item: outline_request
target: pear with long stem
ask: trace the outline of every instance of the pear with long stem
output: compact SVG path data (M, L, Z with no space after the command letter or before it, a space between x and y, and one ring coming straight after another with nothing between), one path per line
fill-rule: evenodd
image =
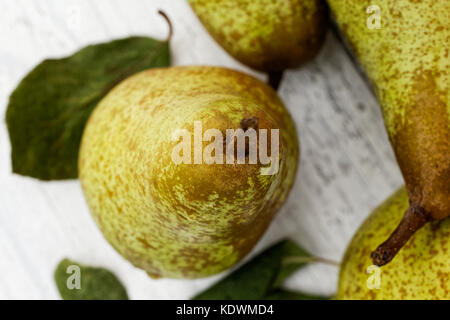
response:
M373 263L380 266L389 262L414 233L428 222L445 218L450 215L450 13L450 0L424 0L420 1L398 0L378 0L373 7L368 1L352 0L327 0L338 25L345 36L372 83L382 108L388 133L398 162L405 181L410 203L402 221L388 239L379 246L372 254Z

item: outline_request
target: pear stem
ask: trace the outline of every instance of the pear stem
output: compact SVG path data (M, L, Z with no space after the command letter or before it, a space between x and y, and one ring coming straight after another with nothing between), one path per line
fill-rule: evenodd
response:
M165 12L161 10L158 10L158 14L160 14L166 21L169 27L169 32L168 36L166 40L166 42L170 42L170 41L172 38L174 32L173 30L173 26L171 21Z
M283 75L284 71L272 71L274 72L269 72L268 75L269 79L268 80L268 84L276 91L278 91Z
M249 118L245 118L240 121L240 126L244 131L244 132L248 130L250 128L254 128L252 129L258 130L259 121L258 117L254 116L253 116Z
M400 223L388 239L379 246L376 250L372 252L371 257L374 265L382 266L390 262L416 231L425 225L430 219L430 217L423 208L417 206L411 205L407 210Z

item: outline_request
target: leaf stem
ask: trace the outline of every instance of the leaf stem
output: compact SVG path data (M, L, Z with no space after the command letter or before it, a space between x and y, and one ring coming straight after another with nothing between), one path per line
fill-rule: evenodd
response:
M340 263L336 261L330 259L313 256L305 257L301 257L293 256L291 257L287 257L282 260L282 264L301 264L312 263L316 262L317 263L322 263L336 266L340 267Z
M340 263L337 261L325 258L317 257L314 258L316 259L312 262L322 263L335 266L338 267L340 267Z
M158 14L160 14L166 21L169 27L169 32L168 36L166 40L166 42L170 42L174 32L173 30L173 26L171 21L168 16L164 11L160 10L158 10Z

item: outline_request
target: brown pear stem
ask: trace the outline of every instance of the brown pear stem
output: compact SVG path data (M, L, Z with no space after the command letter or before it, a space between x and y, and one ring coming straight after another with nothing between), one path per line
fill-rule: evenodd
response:
M259 120L259 118L255 116L253 116L249 118L245 118L240 121L240 127L245 131L246 131L250 128L252 128L256 130L258 130Z
M407 210L400 223L388 239L379 246L376 250L372 252L371 257L374 265L382 266L390 262L415 232L423 226L430 220L430 216L422 208L412 205Z
M268 84L276 91L278 91L283 75L284 71L272 71L274 72L269 72L268 75L269 79L268 80Z
M165 12L161 10L158 10L158 14L160 14L166 21L169 27L169 33L166 42L170 42L170 41L172 37L174 32L173 31L173 26L170 19L169 18Z

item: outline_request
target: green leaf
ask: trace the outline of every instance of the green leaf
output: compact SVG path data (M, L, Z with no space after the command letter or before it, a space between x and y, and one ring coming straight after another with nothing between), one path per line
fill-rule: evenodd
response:
M115 275L109 271L103 268L96 268L83 266L73 261L65 259L60 262L55 271L54 278L61 297L65 300L128 300L128 296L124 287ZM78 289L75 277L80 276L80 286Z
M237 299L250 300L264 299L274 294L286 278L299 268L316 259L310 255L304 250L289 240L283 240L269 248L211 287L193 298L199 300L207 300L211 299L220 300L233 300Z
M89 46L67 58L56 60L47 60L41 63L22 80L10 97L6 118L12 149L12 167L14 173L45 180L73 179L77 177L77 160L80 141L85 124L92 111L101 99L118 83L136 72L155 67L165 67L170 65L170 51L168 42L163 42L144 37L132 37L101 44Z

